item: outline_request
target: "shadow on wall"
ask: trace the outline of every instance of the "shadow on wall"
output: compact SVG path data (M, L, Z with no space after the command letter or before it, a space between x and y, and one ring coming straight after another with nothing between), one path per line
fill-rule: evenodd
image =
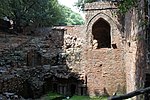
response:
M146 46L144 38L144 34L143 32L139 32L138 34L137 32L137 46L136 59L135 68L136 66L135 70L136 68L135 73L136 74L135 77L136 75L135 80L136 87L137 89L141 88L145 88L149 86L150 86L149 84L149 80L150 78L149 78L147 73L146 75L147 70L150 70L148 69L150 68L147 69L146 60L147 62L146 55L147 55ZM141 99L142 96L137 96L137 99ZM149 96L145 95L145 100L150 100L146 98Z

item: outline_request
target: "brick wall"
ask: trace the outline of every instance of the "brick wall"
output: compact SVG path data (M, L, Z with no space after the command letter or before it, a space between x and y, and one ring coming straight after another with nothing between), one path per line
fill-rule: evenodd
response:
M125 93L126 82L125 77L125 67L123 63L123 51L122 36L121 25L118 20L118 16L114 16L113 14L115 14L117 10L116 9L115 5L114 5L109 2L96 2L88 4L85 5L86 15L86 40L85 55L84 53L85 59L85 72L87 76L87 84L88 90L90 95L111 95L116 92L117 93ZM111 43L111 47L109 48L103 48L97 49L93 48L92 44L93 42L94 41L92 32L94 23L98 21L101 18L107 22L109 23L110 27ZM113 44L117 45L116 46L116 48L113 47ZM98 33L101 34L103 33Z

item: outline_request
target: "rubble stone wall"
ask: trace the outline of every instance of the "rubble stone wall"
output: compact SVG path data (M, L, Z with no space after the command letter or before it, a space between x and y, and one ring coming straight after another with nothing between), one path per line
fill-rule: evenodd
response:
M7 50L5 50L5 46L1 47L2 51L2 54L6 53L5 57L1 57L1 62L3 62L0 67L0 81L2 81L0 88L1 93L5 92L16 92L16 93L20 90L22 90L22 84L26 85L30 84L29 88L36 93L30 93L32 94L27 93L28 89L27 85L26 90L22 91L25 92L25 96L32 96L34 98L38 97L43 94L42 86L40 86L44 84L44 78L49 78L53 75L59 78L66 78L66 79L72 76L79 80L81 76L77 77L78 72L80 69L80 62L81 60L80 55L82 47L82 38L79 38L80 36L64 34L65 29L57 28L47 28L43 29L39 29L34 32L38 32L37 35L31 35L25 36L26 40L21 39L23 37L15 36L8 39L11 39L11 44L16 43L17 45L11 50L10 46L7 46ZM4 79L5 81L5 75L10 75L11 73L13 77L9 77L8 82L3 82ZM0 38L4 39L5 34L1 32L2 37ZM4 41L4 45L9 44L9 42L5 43ZM78 28L81 28L79 27L75 29L78 33ZM15 75L19 76L14 80L15 79ZM6 34L10 37L12 35L8 34ZM19 56L22 60L18 60ZM21 40L22 40L21 43L17 41ZM39 88L38 92L35 91ZM46 72L42 72L43 70L45 71L46 69ZM9 84L11 83L16 83L14 84ZM5 86L1 85L5 84ZM74 34L76 33L75 31ZM69 33L72 34L74 33ZM32 38L29 37L31 36ZM9 53L6 52L8 51ZM44 67L47 66L49 67ZM27 82L29 83L24 83Z

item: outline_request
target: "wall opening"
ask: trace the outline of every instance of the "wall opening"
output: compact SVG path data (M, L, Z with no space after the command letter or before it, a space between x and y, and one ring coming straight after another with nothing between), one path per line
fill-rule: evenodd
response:
M92 27L93 41L93 47L97 49L102 48L111 48L111 40L110 29L110 25L107 21L102 18L101 18L97 20Z
M53 92L58 92L57 89L58 86L57 83L54 83L53 86Z
M72 84L71 83L70 90L71 95L74 95L76 90L76 85Z

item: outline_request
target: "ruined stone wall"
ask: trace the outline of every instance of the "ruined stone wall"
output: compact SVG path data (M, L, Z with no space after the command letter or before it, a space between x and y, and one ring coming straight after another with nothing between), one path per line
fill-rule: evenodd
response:
M85 59L84 64L85 68L85 72L87 76L87 84L89 95L111 95L114 93L124 93L125 91L126 82L125 77L125 67L123 63L123 50L121 25L118 20L118 16L114 16L113 14L115 14L117 10L116 11L116 7L113 3L109 2L93 2L95 3L90 3L85 5L86 17L87 21L86 19L86 43L84 55ZM96 22L101 18L108 22L110 26L111 43L111 47L109 48L105 48L95 49L93 46L93 41L92 28L95 22ZM114 43L116 47L114 49L113 45Z
M84 39L83 31L79 31L85 26L65 26L67 27L63 27L67 30L64 33L64 35L63 39L64 39L63 43L64 43L62 47L63 47L62 50L63 48L63 52L59 53L61 54L59 55L66 56L66 65L73 70L71 71L74 72L80 73L81 67L82 58L82 54L83 50L82 51L83 46L82 46L84 42L83 43Z
M40 90L42 86L40 86L44 84L44 78L47 74L51 76L52 72L55 72L54 75L56 74L59 76L57 72L49 70L45 72L43 72L39 70L44 70L45 66L43 65L49 65L47 66L54 65L59 65L57 59L55 59L60 52L62 52L63 42L64 41L63 34L64 32L60 30L61 31L51 30L52 29L46 30L45 28L45 32L43 31L39 31L38 35L22 35L6 34L8 40L6 41L2 41L6 39L5 34L6 33L1 33L1 38L1 42L0 50L1 48L0 69L0 80L1 84L0 87L0 91L1 93L8 92L13 92L23 96L29 97L29 95L33 97L33 98L41 96L44 93L43 90ZM39 72L42 72L43 75L35 74ZM28 93L29 90L33 91L33 93ZM39 69L36 67L40 67ZM40 78L43 77L42 79ZM39 89L38 91L36 90Z
M139 12L135 9L130 10L126 15L125 20L126 24L125 29L126 38L124 46L124 55L126 71L126 76L127 88L127 92L130 92L138 89L142 87L144 87L144 80L145 76L144 71L146 67L146 49L144 37L145 33L144 27L142 26L141 25L141 24L145 17L144 14L145 16L143 9L140 9L144 7L143 6L144 2L142 0L141 3L138 8L142 11L140 12Z
M65 34L78 37L78 38L81 37L79 38L84 38L85 30L84 31L85 27L84 25L75 25L73 26L64 26L65 30L66 28L66 33Z
M77 26L77 29L74 25L73 29L62 28L60 27L58 28L54 27L53 29L51 28L36 29L34 32L36 34L34 34L19 36L14 35L12 38L10 34L6 34L10 37L9 40L11 39L11 44L17 44L12 49L9 45L10 41L0 43L3 44L0 49L2 50L1 52L2 56L5 52L5 57L1 57L0 76L0 80L2 83L7 85L5 87L1 85L0 90L3 94L4 91L9 92L17 92L22 89L22 85L23 83L26 87L29 83L29 89L27 86L25 91L23 91L26 97L27 96L32 95L33 99L34 98L38 97L44 93L43 88L39 88L45 84L44 78L50 78L52 75L59 78L63 78L68 79L69 77L73 77L79 80L80 80L79 71L81 68L80 64L81 60L81 55L83 40L80 33L79 29L81 29L81 27ZM5 82L2 81L5 80L5 75L10 75L10 74L14 75L12 78L8 77L9 79ZM2 35L1 40L5 40L5 35L3 32L1 35ZM32 94L26 92L30 90L34 92ZM16 80L15 79L15 75L17 75L18 76ZM22 60L18 60L19 56ZM81 83L80 82L79 87L81 87ZM11 83L17 83L15 84L9 84ZM80 90L77 94L81 92ZM70 30L75 30L76 31L72 31ZM7 50L4 48L7 47ZM78 89L74 91L78 91ZM9 88L12 87L11 89Z

